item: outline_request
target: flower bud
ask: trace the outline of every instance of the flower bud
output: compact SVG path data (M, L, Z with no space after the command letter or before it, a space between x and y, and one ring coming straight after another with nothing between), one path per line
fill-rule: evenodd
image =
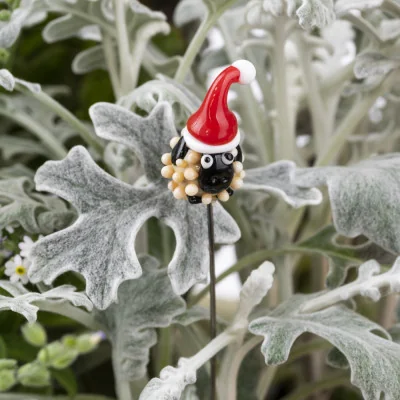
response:
M14 369L17 365L17 361L12 359L0 359L0 372L1 370L10 369Z
M66 368L72 364L76 359L78 355L78 351L73 347L69 347L58 341L50 344L45 347L39 351L37 359L46 366L55 368L56 369L62 369Z
M99 333L95 333L93 334L85 334L81 335L77 338L76 347L76 348L80 354L85 354L91 352L96 349L98 345L101 341L103 336Z
M42 325L36 322L32 323L26 323L21 329L23 336L28 343L34 346L39 347L43 347L47 342L47 336L46 332L42 326Z
M37 362L32 362L21 367L18 371L18 380L23 386L32 387L44 387L50 385L50 373L47 368L43 365Z
M9 21L11 17L11 12L9 10L3 9L4 10L0 10L0 21L5 22Z
M4 392L9 390L10 389L17 383L16 374L14 369L3 369L1 370L0 371L0 392Z

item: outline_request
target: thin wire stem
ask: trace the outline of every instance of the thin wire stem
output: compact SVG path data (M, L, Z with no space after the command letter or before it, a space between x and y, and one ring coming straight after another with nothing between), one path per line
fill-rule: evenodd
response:
M207 206L208 231L209 239L209 245L210 267L210 336L212 341L216 337L217 333L216 308L216 289L215 291L216 284L215 261L214 225L213 208L212 203ZM211 364L210 383L211 390L210 397L211 400L216 400L216 357L213 357L210 361Z

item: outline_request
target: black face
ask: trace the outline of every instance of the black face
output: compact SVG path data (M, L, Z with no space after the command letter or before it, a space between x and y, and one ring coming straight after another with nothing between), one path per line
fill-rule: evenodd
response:
M201 168L199 174L199 187L205 192L212 194L217 194L224 190L228 189L234 176L233 162L235 158L231 152L225 152L227 153L208 154L204 154L201 159Z

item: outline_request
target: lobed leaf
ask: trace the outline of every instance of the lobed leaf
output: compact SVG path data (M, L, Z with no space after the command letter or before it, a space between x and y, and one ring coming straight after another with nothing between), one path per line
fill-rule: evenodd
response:
M144 272L140 279L127 281L119 287L119 302L110 306L107 310L97 312L97 318L103 325L113 345L113 360L115 369L120 377L128 381L136 380L146 375L146 367L149 361L149 349L156 343L157 339L155 328L167 327L172 323L174 318L185 311L185 302L173 290L166 269L160 269L157 260L149 256L139 258Z
M246 177L244 181L244 190L257 190L264 191L271 194L282 197L287 203L293 207L298 208L307 205L318 205L322 200L322 193L316 188L307 189L300 187L293 182L296 171L296 165L290 161L279 161L264 167L252 169L246 171Z
M355 75L358 79L361 79L375 77L381 77L386 75L393 70L400 67L400 58L391 58L377 52L366 52L361 54L357 57L354 69Z
M14 297L0 296L0 309L8 309L14 312L21 314L30 322L36 321L40 302L47 302L56 303L68 301L77 306L83 306L89 310L92 310L92 304L84 293L76 292L76 288L70 285L64 285L50 290L43 293L29 292L21 283L12 283L9 281L0 280L0 287L9 293Z
M206 210L202 207L194 207L185 202L176 201L162 181L138 189L119 181L107 174L94 163L85 149L79 146L71 150L67 158L58 162L48 162L37 171L36 180L39 189L51 192L69 201L77 208L80 215L75 224L65 230L49 235L38 242L32 251L33 264L30 270L31 279L35 282L40 281L51 282L62 273L71 270L81 273L87 281L87 293L97 308L104 309L116 300L118 287L123 281L141 276L141 267L134 248L134 242L137 233L146 220L153 216L162 220L173 229L176 237L177 247L169 266L169 273L174 289L177 293L184 293L195 283L205 278L207 274L207 244L204 238L207 234ZM216 222L215 231L216 242L234 242L239 238L240 234L236 224L220 205L215 205L214 212ZM151 116L149 125L139 125L143 131L135 131L136 124L131 127L130 135L138 141L141 137L146 143L152 135L158 135L160 131L155 122L163 124L157 112ZM148 160L149 176L155 177L155 158L152 154L152 160ZM162 146L161 140L157 139L153 145ZM141 150L150 151L143 146L139 146Z
M302 251L308 251L321 254L329 258L329 272L326 281L327 288L334 288L341 285L344 281L347 275L348 270L353 266L359 266L365 261L373 257L381 263L390 264L394 261L395 255L387 252L372 242L369 241L360 245L347 245L339 244L337 240L338 234L333 226L327 226L311 237L293 246Z
M386 399L396 400L400 389L400 345L373 333L374 330L387 337L388 335L383 328L342 305L331 307L327 309L309 314L301 314L300 310L305 303L316 296L296 295L288 301L280 305L266 316L252 321L249 327L250 332L257 335L261 335L265 338L261 349L267 364L280 364L287 361L291 349L295 340L303 333L309 332L324 338L338 348L341 353L345 356L351 369L351 382L360 389L365 400L379 400L382 392Z
M364 235L369 239L385 249L396 254L400 253L400 230L397 222L400 217L400 206L397 200L400 189L400 156L396 153L375 157L347 167L338 166L326 167L297 169L295 182L301 187L307 187L311 188L316 186L327 185L332 209L334 224L338 233L350 237L355 237L359 235Z

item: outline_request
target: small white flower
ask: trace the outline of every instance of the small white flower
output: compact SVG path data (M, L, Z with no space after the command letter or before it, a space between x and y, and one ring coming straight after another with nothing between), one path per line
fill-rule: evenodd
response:
M30 252L32 248L35 243L29 236L24 236L23 239L23 241L18 244L19 249L21 250L20 255L25 258L27 258L30 256ZM42 238L44 236L40 235L38 239L38 240Z
M10 281L14 283L20 280L23 284L27 284L29 280L28 277L29 261L25 259L22 259L20 255L16 255L13 259L9 260L5 265L6 269L5 274L10 277Z

